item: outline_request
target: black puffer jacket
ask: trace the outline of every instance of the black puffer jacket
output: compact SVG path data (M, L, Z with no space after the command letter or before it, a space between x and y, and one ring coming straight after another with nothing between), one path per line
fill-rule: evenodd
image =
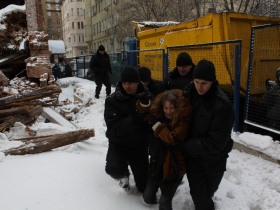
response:
M95 76L104 77L108 75L109 73L112 74L111 68L109 55L105 52L103 55L101 54L97 51L97 53L96 54L92 56L90 63L90 69L93 73Z
M168 76L164 81L165 90L178 89L179 89L183 90L187 84L188 85L193 79L193 75L194 65L193 67L189 73L185 76L181 76L177 68L177 67L172 71L168 74Z
M228 153L231 151L233 144L231 137L231 133L233 125L234 117L234 113L233 108L226 95L218 86L217 83L213 83L211 88L204 96L200 96L197 92L192 82L188 87L189 90L184 92L186 93L190 99L193 108L193 112L192 125L190 131L191 133L184 146L185 151L187 155L194 158L205 159L217 159L223 157L228 157Z
M110 96L106 98L104 116L107 127L106 135L109 140L109 143L114 144L121 146L124 146L124 148L139 150L143 149L147 149L149 138L151 134L151 128L143 120L136 112L136 95L144 91L143 85L139 83L137 92L135 96L127 95L122 86L119 82L116 87L115 92Z

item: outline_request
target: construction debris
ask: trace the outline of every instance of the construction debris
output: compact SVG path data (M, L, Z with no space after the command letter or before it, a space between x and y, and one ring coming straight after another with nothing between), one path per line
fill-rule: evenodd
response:
M59 134L48 136L34 137L20 140L26 143L22 146L4 151L5 156L6 155L17 155L34 154L43 152L70 144L78 142L89 139L90 137L94 137L96 132L92 129L84 129L80 130Z
M10 5L5 8L1 9L0 26L0 70L7 76L11 79L17 75L23 73L22 76L26 73L24 70L26 67L25 59L30 57L28 47L27 37L28 35L26 15L25 10L25 6Z
M5 155L19 155L39 153L69 144L85 140L95 135L93 130L76 130L76 127L60 114L50 107L57 107L63 105L57 102L62 89L57 85L51 69L50 58L50 53L48 43L48 35L43 31L28 31L25 9L25 6L10 5L1 10L0 25L0 132L11 130L16 123L20 123L25 126L25 130L29 138L20 140L25 142L25 145L20 147L11 149L4 151ZM62 125L73 131L61 134L51 134L47 136L37 136L37 132L29 128L40 116L45 117L46 120ZM68 119L72 118L69 114ZM40 30L35 28L31 30Z

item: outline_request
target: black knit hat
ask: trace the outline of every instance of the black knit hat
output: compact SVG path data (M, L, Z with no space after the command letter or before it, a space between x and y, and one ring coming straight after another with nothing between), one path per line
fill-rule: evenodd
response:
M101 44L98 48L98 51L105 51L105 47L102 45Z
M215 68L214 64L210 61L204 59L200 61L199 61L194 70L193 78L196 79L200 79L208 81L216 81L216 77Z
M192 59L190 55L188 54L189 53L184 52L180 53L177 57L176 62L176 66L186 66L193 65Z
M145 67L140 67L138 70L139 76L141 81L144 82L149 82L151 79L151 72L149 68Z
M119 81L124 82L138 82L140 81L138 71L132 66L127 66L122 70L121 75L121 80Z

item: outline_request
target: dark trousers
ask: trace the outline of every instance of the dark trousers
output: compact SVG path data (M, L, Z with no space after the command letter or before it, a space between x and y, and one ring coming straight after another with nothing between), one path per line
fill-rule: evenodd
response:
M102 84L104 84L106 88L106 94L107 96L111 94L111 78L109 74L105 76L106 77L96 75L95 78L96 88L95 95L98 96L99 96L100 92L102 88Z
M148 173L148 149L146 148L135 150L112 144L109 144L108 152L107 153L105 170L107 174L108 174L115 179L119 179L129 175L128 165L130 165L134 178L136 186L140 192L144 192L147 183Z
M172 201L178 187L182 181L182 177L181 179L169 181L164 181L160 184L161 194L159 202L159 210L172 210Z
M212 199L215 192L218 188L223 176L226 166L226 157L218 160L200 160L194 159L187 157L186 160L186 167L188 180L190 189L190 193L192 197L196 210L215 210L214 203Z

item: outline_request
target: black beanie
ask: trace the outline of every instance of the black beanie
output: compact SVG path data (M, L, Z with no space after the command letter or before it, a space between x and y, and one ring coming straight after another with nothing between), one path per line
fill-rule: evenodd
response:
M200 61L199 61L194 70L193 78L196 79L200 79L208 81L216 81L216 77L215 68L214 64L210 61L204 59Z
M105 47L102 45L101 44L98 48L98 51L105 51Z
M121 75L121 80L119 81L124 82L138 82L140 81L138 71L132 66L127 66L122 70Z
M184 52L180 53L177 57L176 62L176 66L186 66L193 65L192 59L188 53Z
M149 68L145 67L140 67L138 70L139 76L141 81L144 82L149 82L151 79L151 72Z

